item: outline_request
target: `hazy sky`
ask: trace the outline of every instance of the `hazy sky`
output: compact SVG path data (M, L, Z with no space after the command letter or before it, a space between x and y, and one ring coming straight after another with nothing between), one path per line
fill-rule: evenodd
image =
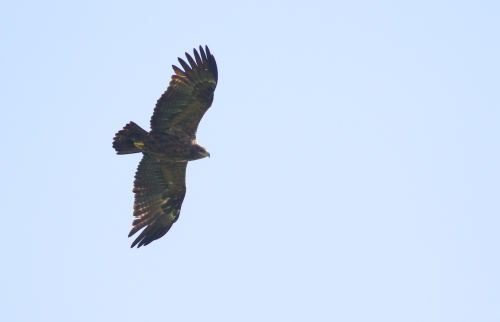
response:
M214 321L219 322L334 321L387 322L500 321L500 167L500 41L500 2L494 1L76 1L5 1L0 7L0 100L3 156L1 160L2 254L0 297L2 321ZM156 101L166 89L178 57L206 43L218 61L219 77L214 103L201 122L197 140L211 152L211 158L188 163L187 194L178 221L166 236L141 249L130 249L134 175L141 155L117 156L111 146L113 135L131 120L147 129Z

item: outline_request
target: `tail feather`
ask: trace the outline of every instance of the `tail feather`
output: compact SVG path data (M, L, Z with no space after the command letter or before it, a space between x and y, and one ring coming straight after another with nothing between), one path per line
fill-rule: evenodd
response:
M144 138L148 135L148 132L143 129L139 126L133 122L129 122L123 129L116 133L114 139L113 143L113 147L117 152L117 154L128 154L142 152L133 142L143 142Z

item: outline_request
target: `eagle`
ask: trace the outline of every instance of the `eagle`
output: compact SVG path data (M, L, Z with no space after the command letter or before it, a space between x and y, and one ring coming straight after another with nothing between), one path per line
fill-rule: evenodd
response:
M211 157L209 151L197 142L196 134L198 126L205 112L211 107L214 97L214 92L217 86L218 74L216 62L208 47L204 50L200 45L199 52L194 48L194 58L185 52L189 64L182 59L178 58L180 64L184 70L172 64L175 75L172 75L168 88L158 100L150 122L151 129L149 133L133 122L128 123L124 128L115 134L113 146L118 155L137 153L144 154L136 171L133 191L135 195L133 215L137 218L133 221L129 237L144 228L132 244L130 248L145 246L165 235L178 219L186 192L186 170L188 162L204 158Z

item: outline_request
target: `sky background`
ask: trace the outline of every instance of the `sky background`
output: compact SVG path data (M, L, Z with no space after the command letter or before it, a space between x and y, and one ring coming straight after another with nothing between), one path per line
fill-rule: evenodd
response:
M500 166L500 41L500 2L496 1L59 1L5 1L0 7L0 67L2 148L0 201L2 205L0 312L3 321L274 321L427 321L500 321ZM178 57L206 43L218 61L219 77L214 103L201 122L197 140L211 152L211 158L188 163L187 193L179 220L165 237L139 249L130 249L134 175L141 155L117 156L111 145L115 133L131 120L148 129L155 102L167 87Z

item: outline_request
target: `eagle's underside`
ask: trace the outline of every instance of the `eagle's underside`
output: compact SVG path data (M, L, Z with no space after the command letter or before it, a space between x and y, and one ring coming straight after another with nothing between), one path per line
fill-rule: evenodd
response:
M151 121L151 133L131 122L115 135L113 146L118 154L143 153L143 157L136 172L133 191L135 195L134 210L133 214L137 219L133 221L133 228L130 232L129 237L144 229L131 245L139 247L144 246L165 235L171 227L178 219L186 191L185 179L188 162L209 156L208 151L196 142L196 130L201 119L212 103L218 77L215 59L206 46L206 53L200 45L200 53L194 50L194 59L186 53L189 64L178 58L185 71L173 66L176 75L173 75L167 90L160 98L157 103Z

